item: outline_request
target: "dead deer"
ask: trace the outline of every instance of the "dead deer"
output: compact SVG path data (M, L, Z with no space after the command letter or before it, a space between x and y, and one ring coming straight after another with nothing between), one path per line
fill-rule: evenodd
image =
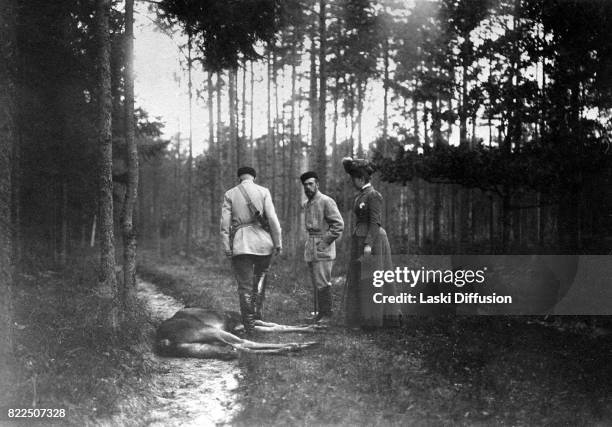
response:
M317 344L317 342L262 343L243 339L233 333L243 329L239 313L229 311L221 312L213 310L198 308L185 308L178 311L173 317L162 322L156 331L156 350L162 356L226 359L236 358L239 352L244 352L264 354L278 354L302 350ZM254 330L264 332L314 332L324 328L317 325L293 326L284 325L256 320Z

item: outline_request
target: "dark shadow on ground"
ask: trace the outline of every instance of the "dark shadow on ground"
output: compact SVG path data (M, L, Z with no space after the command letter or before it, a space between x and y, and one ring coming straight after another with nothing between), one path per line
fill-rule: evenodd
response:
M612 423L612 363L612 341L609 337L593 338L586 335L559 331L534 324L526 317L414 317L409 324L400 329L368 332L368 337L388 352L389 362L396 366L388 380L396 389L422 386L420 396L427 400L426 406L435 405L439 411L453 414L453 422L477 423L545 425L587 425ZM423 370L415 371L401 361L415 357L421 360ZM424 380L429 377L429 386Z

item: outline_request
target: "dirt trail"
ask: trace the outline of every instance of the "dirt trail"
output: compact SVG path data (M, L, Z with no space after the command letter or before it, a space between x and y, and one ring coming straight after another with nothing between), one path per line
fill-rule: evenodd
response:
M240 411L236 392L241 373L235 361L226 361L176 358L162 358L154 355L154 360L166 369L165 373L155 375L152 379L152 390L158 390L155 397L155 404L144 420L138 425L157 426L200 426L229 424L234 416ZM153 318L160 321L170 317L184 306L176 300L158 291L154 284L139 280L137 292L139 298L145 301L150 309Z

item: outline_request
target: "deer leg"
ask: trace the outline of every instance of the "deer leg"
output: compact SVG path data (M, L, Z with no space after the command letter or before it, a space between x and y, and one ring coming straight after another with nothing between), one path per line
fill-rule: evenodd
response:
M231 346L211 344L193 343L180 343L175 345L176 356L209 359L207 358L228 360L237 358L238 354L236 350Z
M283 344L282 347L278 348L265 349L265 348L260 349L246 348L242 348L238 350L246 353L261 354L284 354L290 352L294 352L302 350L320 344L317 342L307 342L305 343L291 343Z
M293 351L310 347L318 343L314 342L298 343L261 343L242 339L228 332L221 330L215 332L219 340L237 349L235 350L260 352L260 350L270 350Z
M297 325L293 326L287 325L283 325L270 322L256 321L255 324L255 330L263 332L308 332L308 333L315 332L322 330L327 329L325 325L319 325L315 324L311 325Z

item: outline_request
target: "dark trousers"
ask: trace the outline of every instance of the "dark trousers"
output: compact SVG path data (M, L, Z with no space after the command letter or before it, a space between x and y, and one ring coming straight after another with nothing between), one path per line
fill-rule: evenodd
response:
M258 281L262 274L266 273L269 267L273 255L248 255L237 255L232 258L232 266L237 281L239 294L250 294L253 289L253 284Z

